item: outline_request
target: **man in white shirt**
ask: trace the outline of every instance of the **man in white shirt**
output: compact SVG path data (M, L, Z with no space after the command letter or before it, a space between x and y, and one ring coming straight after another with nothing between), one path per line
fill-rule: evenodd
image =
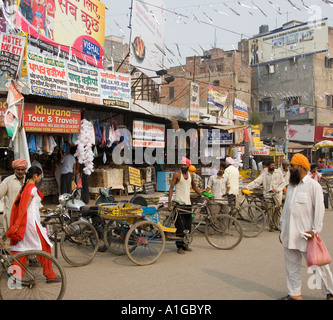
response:
M215 200L219 201L226 193L226 181L223 176L225 169L225 165L221 164L220 168L216 175L211 176L209 179L206 190L207 192L211 192L214 196Z
M283 178L285 182L285 184L284 188L286 188L287 187L289 183L290 173L289 167L290 165L289 161L285 159L285 160L282 161L282 166L277 170L281 171Z
M243 189L251 190L258 187L263 186L263 195L265 199L270 199L273 197L276 202L280 205L282 204L282 193L284 186L284 180L281 171L275 170L275 164L273 160L267 161L267 169L257 178L249 184ZM273 210L270 210L269 230L271 232L277 229L276 228L272 220Z
M280 240L284 247L285 264L287 281L288 295L280 300L302 300L301 289L302 280L301 278L302 256L306 259L307 248L309 239L312 239L315 233L321 232L323 225L323 219L325 211L322 188L318 182L308 176L307 173L310 168L310 164L307 158L301 154L295 154L291 160L290 175L290 179L285 202L281 218L281 229ZM322 279L322 289L327 299L333 300L333 278L328 264L320 267ZM301 236L303 232L309 234L306 239Z
M11 209L16 198L20 190L24 183L26 171L28 163L25 159L17 159L12 162L12 167L14 170L14 174L9 176L2 181L0 185L0 199L4 196L4 205L3 220L3 224L6 231L9 228L10 224Z
M235 164L235 160L230 157L226 157L226 168L223 176L226 181L226 193L228 196L228 205L231 206L235 206L237 202L237 197L239 194L239 173L238 169L234 166Z
M65 155L60 161L62 163L61 174L61 184L60 188L61 190L61 194L66 193L71 193L72 189L72 181L74 177L74 165L76 164L76 160L74 156L75 152L75 148L71 147L70 149L70 153Z

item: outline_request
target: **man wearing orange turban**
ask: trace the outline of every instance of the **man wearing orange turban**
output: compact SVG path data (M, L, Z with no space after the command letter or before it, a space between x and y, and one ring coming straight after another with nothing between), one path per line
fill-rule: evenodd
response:
M301 288L302 280L301 274L302 264L302 256L306 259L309 240L313 238L315 233L320 233L322 229L325 210L322 188L318 182L311 178L307 173L310 168L310 164L307 158L303 155L298 153L294 155L291 161L290 172L290 178L283 210L280 221L281 225L281 229L280 240L284 247L285 266L286 272L288 295L280 299L283 300L302 300ZM333 300L333 278L328 264L322 266L318 266L322 280L322 290L327 299Z
M310 164L309 160L302 154L298 153L294 155L291 161L291 165L292 164L301 166L308 171L310 168Z
M2 181L0 185L0 199L4 196L4 205L3 220L3 224L6 231L9 228L10 222L10 217L12 206L20 190L23 185L25 179L25 175L28 163L25 159L17 159L12 162L12 167L14 170L14 174L9 176Z

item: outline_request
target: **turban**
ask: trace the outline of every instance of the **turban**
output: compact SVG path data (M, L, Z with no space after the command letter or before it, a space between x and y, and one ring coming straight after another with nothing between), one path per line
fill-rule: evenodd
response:
M302 166L304 169L309 170L310 168L310 163L308 159L303 155L299 153L297 153L292 157L291 164L298 165Z
M181 164L186 164L189 168L191 165L191 161L187 158L183 157L181 161Z
M14 160L12 163L12 167L14 170L19 167L23 167L23 168L27 169L28 165L28 162L24 159L16 159L18 160Z
M192 165L189 167L189 171L191 172L195 172L196 171L196 167Z
M234 165L235 163L234 159L230 158L232 157L227 157L226 160L226 165Z

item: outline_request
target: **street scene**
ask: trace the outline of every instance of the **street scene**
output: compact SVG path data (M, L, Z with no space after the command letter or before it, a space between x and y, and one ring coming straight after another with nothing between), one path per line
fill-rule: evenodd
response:
M214 302L224 300L333 300L333 277L331 269L333 214L333 2L304 0L255 1L161 0L90 0L80 1L58 0L0 0L0 300L113 300L118 315L156 317L179 315L213 316L220 313Z

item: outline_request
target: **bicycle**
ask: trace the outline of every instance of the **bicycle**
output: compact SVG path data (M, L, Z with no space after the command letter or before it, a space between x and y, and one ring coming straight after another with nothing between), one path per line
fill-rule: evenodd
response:
M225 195L220 199L214 199L215 202L214 207L215 214L221 213L228 214L237 220L241 226L243 231L243 235L245 238L249 238L258 236L263 230L265 226L265 222L264 215L263 211L257 206L258 198L258 193L253 193L252 191L242 190L244 197L239 201L240 197L236 202L236 196L232 195Z
M196 217L196 224L192 230L184 230L184 235L180 237L172 237L168 234L165 236L169 239L174 240L184 240L185 245L189 245L193 239L193 234L201 225L205 225L204 233L205 237L209 244L218 249L227 250L233 249L241 242L243 235L242 227L236 219L227 214L214 214L211 209L209 203L213 205L213 201L208 202L206 199L202 203L198 202L196 205L192 206L192 210L183 209L184 203L174 200L171 212L162 223L162 225L169 228L173 228L179 214L185 213L192 214ZM161 209L158 211L166 211Z
M63 298L66 288L66 276L63 268L53 256L43 251L34 250L21 252L14 255L5 246L6 237L4 235L0 241L0 263L1 267L0 274L0 299L5 300L60 300ZM44 265L52 265L52 269L59 278L57 282L48 279L44 276L48 271Z
M80 220L72 222L71 217L63 209L58 209L47 214L42 221L42 225L48 229L49 237L55 244L55 256L58 257L58 249L57 245L60 241L60 251L65 261L73 266L83 266L91 263L97 253L99 241L98 235L94 227L88 222ZM58 233L60 233L60 237L58 237Z
M279 203L277 199L277 195L271 191L269 191L266 196L267 197L262 196L256 197L260 200L260 204L255 203L250 205L251 207L248 211L248 215L242 216L243 210L239 215L250 223L252 221L255 226L259 229L261 229L260 233L262 232L266 224L266 220L270 221L269 225L279 231L280 231L280 219L282 211L283 205Z

